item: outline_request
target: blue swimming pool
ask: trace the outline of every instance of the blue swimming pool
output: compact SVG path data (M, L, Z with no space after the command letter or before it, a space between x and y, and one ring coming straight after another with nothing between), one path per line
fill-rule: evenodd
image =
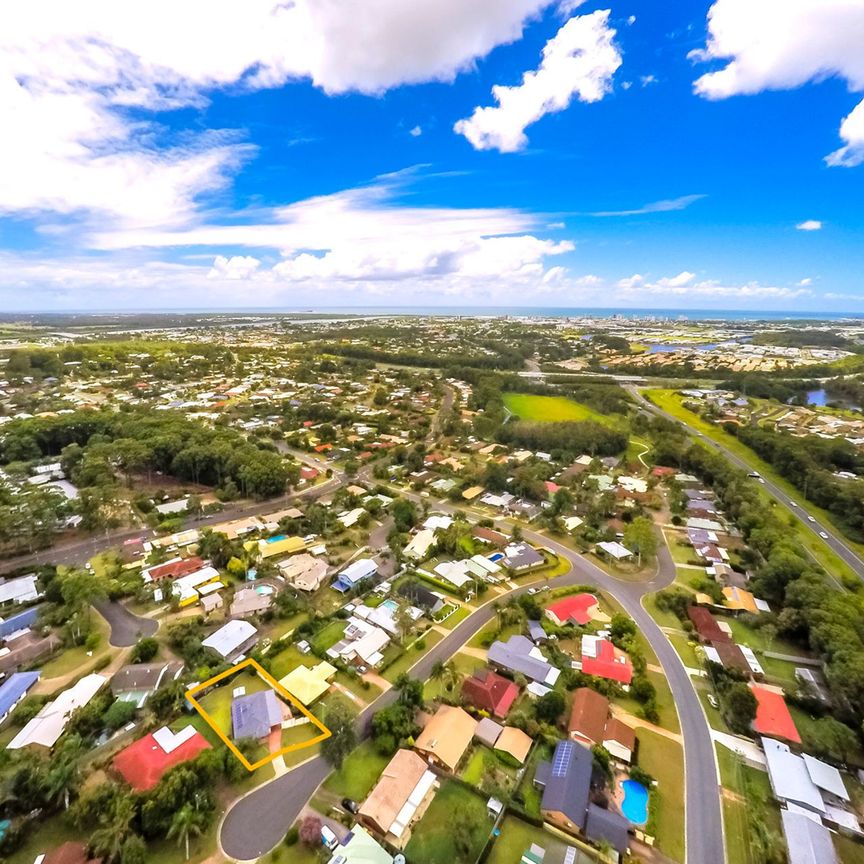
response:
M388 609L395 613L399 608L399 604L395 601L391 599L387 599L380 604L381 607Z
M647 820L647 809L649 793L645 786L635 780L629 779L622 782L621 786L624 792L624 798L621 804L623 815L630 821L637 825L644 825Z
M500 552L497 552L488 556L489 560L493 562L496 562L504 558L504 554Z

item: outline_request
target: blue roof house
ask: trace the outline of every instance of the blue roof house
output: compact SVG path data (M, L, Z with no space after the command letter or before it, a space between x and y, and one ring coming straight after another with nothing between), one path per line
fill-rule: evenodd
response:
M29 690L38 680L41 675L38 671L16 673L10 676L0 687L0 723L5 721L14 708L23 700Z

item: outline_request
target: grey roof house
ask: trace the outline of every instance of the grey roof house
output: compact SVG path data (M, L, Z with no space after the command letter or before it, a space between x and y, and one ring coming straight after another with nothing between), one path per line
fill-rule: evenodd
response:
M514 673L520 673L530 680L551 686L555 683L561 671L550 664L535 645L525 636L516 634L506 642L495 641L488 650L488 662L495 667Z
M138 708L143 706L149 696L161 687L179 678L184 668L184 663L179 661L164 662L143 664L132 664L121 667L110 679L110 686L113 693L118 700L134 703Z
M232 736L235 741L248 738L259 740L265 738L270 734L274 727L281 726L283 714L283 710L278 698L273 690L268 689L235 698L231 705L232 729Z

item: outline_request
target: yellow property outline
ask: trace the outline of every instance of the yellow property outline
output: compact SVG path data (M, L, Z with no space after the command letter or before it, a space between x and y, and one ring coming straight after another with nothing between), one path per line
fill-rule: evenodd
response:
M280 756L290 752L311 746L331 737L332 733L328 728L252 658L243 661L202 683L198 684L186 691L185 697L240 761L251 772ZM213 719L198 701L194 698L195 694L234 674L247 666L254 668L259 676L294 707L298 709L315 726L323 733L308 741L287 746L254 763L250 763L225 733L221 730Z

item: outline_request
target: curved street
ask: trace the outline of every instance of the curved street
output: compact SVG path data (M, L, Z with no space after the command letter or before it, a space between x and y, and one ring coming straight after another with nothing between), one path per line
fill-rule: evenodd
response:
M156 620L135 615L123 604L115 600L110 600L93 604L110 626L109 644L115 647L132 647L140 638L153 636L157 632L159 625Z
M541 534L524 530L525 539L550 548L570 562L570 572L547 582L552 587L587 584L598 587L616 599L634 619L655 652L668 680L680 719L685 757L686 844L688 861L700 864L725 864L723 829L714 746L702 707L683 665L671 644L641 604L642 597L674 581L674 564L665 546L660 546L658 576L649 583L630 583L616 579L572 550ZM220 827L220 843L225 854L240 861L252 860L264 854L277 845L331 769L320 755L311 759L284 775L252 791L229 809ZM468 617L411 668L410 674L421 679L427 678L435 662L448 660L479 630L494 617L493 600L502 600L527 592L531 586L526 585L495 597ZM369 705L357 719L361 734L366 731L371 714L395 700L396 694L391 689Z

